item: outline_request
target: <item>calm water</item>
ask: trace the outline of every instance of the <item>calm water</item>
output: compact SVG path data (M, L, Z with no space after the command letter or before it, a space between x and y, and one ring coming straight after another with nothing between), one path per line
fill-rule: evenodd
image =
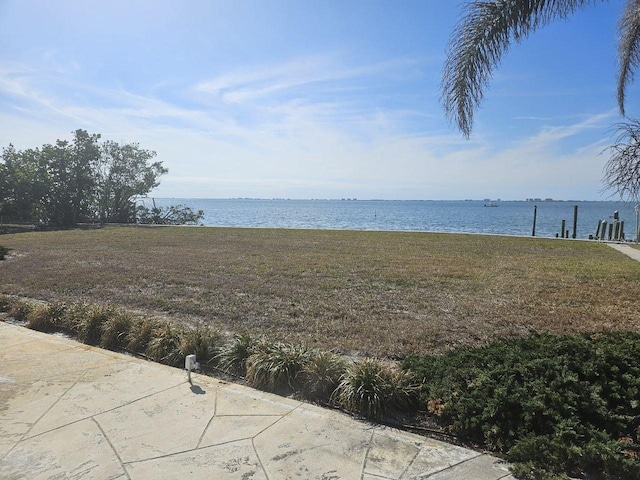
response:
M636 217L633 204L613 202L575 202L549 201L535 202L513 201L496 202L498 207L485 207L485 201L380 201L358 200L268 200L246 199L155 199L158 206L182 204L205 213L203 224L210 226L224 226L270 228L340 229L361 230L416 231L504 234L529 236L532 232L534 205L537 206L536 236L553 237L560 231L562 219L566 220L566 227L572 235L574 205L578 205L578 219L577 238L587 238L591 234L595 234L598 220L605 219L610 221L614 211L618 209L620 217L625 223L626 239L634 239Z

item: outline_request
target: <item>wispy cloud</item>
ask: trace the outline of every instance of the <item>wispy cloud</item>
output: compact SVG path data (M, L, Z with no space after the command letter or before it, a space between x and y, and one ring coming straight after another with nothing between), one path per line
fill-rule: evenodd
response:
M51 142L77 128L85 128L118 141L139 141L144 148L154 149L170 171L159 192L167 196L357 196L361 198L428 198L557 196L570 176L578 185L598 185L603 158L596 156L597 144L591 140L563 153L562 146L587 132L596 131L610 122L614 112L599 113L578 119L538 120L542 125L515 139L504 139L496 144L495 138L475 134L469 142L441 125L434 129L421 128L422 122L438 116L440 111L371 104L372 93L353 96L345 93L373 89L377 83L393 93L394 76L415 76L416 60L403 58L346 68L332 55L296 59L276 65L232 72L185 86L166 95L166 86L143 92L83 82L72 67L51 72L28 64L0 69L0 143L15 142L20 149ZM546 192L528 191L532 183L545 184Z
M365 82L378 84L383 78L387 81L398 81L402 75L415 75L413 68L420 62L416 59L402 58L356 66L343 64L335 55L296 58L282 63L250 69L246 69L224 74L199 83L194 86L194 91L209 94L225 102L240 103L264 98L276 93L291 92L294 96L303 90L308 93L311 88L334 93L344 93L358 89L366 88Z
M579 134L583 132L597 129L601 129L610 123L611 120L614 116L614 111L595 114L588 116L582 120L572 124L555 126L545 126L535 139L534 141L545 141L558 140Z

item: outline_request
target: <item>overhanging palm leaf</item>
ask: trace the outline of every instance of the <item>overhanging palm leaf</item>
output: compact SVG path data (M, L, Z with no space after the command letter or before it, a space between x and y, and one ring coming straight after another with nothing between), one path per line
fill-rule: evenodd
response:
M447 117L455 123L466 137L470 135L474 112L483 98L483 91L487 86L493 70L499 63L502 56L508 49L513 40L519 42L538 28L544 26L557 19L564 19L581 7L596 3L596 0L487 0L485 1L471 1L464 7L463 18L455 28L449 44L447 61L444 68L442 86L442 100ZM631 71L639 61L637 41L639 35L629 28L630 45L634 54L629 56L628 69L625 74L627 81L631 79ZM640 24L637 13L640 0L629 0L627 7L629 18L636 12L635 21L629 23L637 28ZM623 92L626 81L622 87Z
M640 63L640 0L629 0L625 6L619 25L620 41L619 39L618 55L620 64L619 68L617 97L619 109L622 115L626 114L624 106L626 87L633 81L634 71Z

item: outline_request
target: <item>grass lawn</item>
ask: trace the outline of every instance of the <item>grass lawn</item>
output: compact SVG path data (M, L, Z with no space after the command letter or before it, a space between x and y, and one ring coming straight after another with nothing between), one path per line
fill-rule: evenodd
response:
M207 227L110 227L42 232L12 233L0 235L0 244L12 249L7 260L0 262L0 292L47 300L105 302L147 314L189 323L206 322L225 334L250 333L345 353L399 358L411 353L441 352L454 346L483 344L491 339L525 333L531 329L561 333L601 330L640 330L640 264L600 243L552 239L425 233L215 228Z

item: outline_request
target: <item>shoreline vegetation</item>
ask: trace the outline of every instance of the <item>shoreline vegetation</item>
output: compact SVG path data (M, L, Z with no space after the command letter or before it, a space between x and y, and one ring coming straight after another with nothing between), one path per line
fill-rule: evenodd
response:
M10 251L0 266L0 313L25 322L30 329L67 332L84 343L141 354L150 359L181 368L186 354L195 353L203 367L243 377L250 386L286 395L292 395L373 419L451 438L505 456L517 478L539 480L586 474L609 479L635 478L640 475L640 331L636 290L640 277L638 263L599 243L550 239L459 234L264 229L110 226L97 228L2 234L1 241Z

